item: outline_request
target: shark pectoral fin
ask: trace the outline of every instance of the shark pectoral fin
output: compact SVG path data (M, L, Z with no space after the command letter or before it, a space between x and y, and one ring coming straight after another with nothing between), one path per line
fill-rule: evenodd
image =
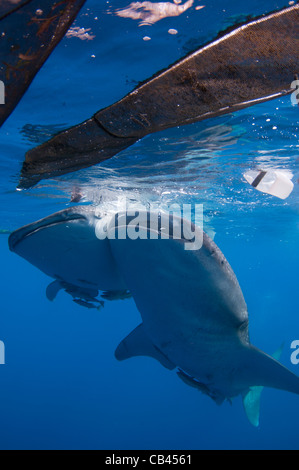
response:
M256 386L251 388L248 392L243 398L243 404L246 415L249 421L253 426L257 427L259 426L260 408L260 400L262 391L264 387L262 386Z
M56 297L58 293L62 288L61 284L59 281L55 280L47 286L46 292L46 296L48 300L53 301Z
M175 366L159 349L155 347L149 338L144 330L143 324L141 324L136 328L120 343L115 352L115 357L120 361L133 357L138 356L146 356L151 357L157 360L166 368L170 370L174 370Z
M253 386L243 397L243 404L245 412L249 421L253 426L257 427L259 426L260 410L260 404L261 394L264 388L263 386ZM272 357L277 361L280 359L284 345L282 344L277 351L273 353Z

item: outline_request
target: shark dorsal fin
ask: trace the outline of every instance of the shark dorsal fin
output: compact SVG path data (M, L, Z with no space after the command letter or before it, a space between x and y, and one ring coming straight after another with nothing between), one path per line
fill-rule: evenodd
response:
M151 357L159 361L162 365L168 369L173 370L175 366L158 348L154 346L150 339L145 331L143 324L141 324L136 328L120 343L115 352L115 357L121 361L132 357L141 356L146 356Z

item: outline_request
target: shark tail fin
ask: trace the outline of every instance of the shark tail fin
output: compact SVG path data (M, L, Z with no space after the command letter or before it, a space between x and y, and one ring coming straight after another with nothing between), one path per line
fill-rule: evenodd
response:
M278 389L294 393L299 395L299 377L294 374L275 359L263 352L253 346L249 346L245 354L242 370L240 370L240 379L250 387L255 385L259 385Z
M243 404L247 417L249 421L253 426L257 427L259 426L260 410L260 404L261 394L264 388L263 386L252 386L249 390L243 397ZM272 356L277 362L280 359L284 345L282 344L277 351L276 350Z
M243 398L243 404L246 415L249 421L254 427L258 427L259 425L260 409L260 400L262 391L264 387L262 386L255 386L250 389Z

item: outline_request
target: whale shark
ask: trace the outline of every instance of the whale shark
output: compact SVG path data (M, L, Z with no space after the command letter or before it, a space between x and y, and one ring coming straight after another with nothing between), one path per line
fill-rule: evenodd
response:
M167 369L176 371L178 376L183 382L209 396L219 405L241 394L246 413L251 423L257 426L259 422L259 404L262 387L269 387L299 394L299 378L274 358L250 344L247 306L241 288L232 268L219 248L206 233L202 232L203 243L200 249L186 249L186 243L191 242L191 233L201 229L191 224L192 230L179 236L175 227L182 226L184 220L178 216L170 216L168 236L162 236L161 226L152 226L148 211L139 218L138 237L119 237L132 221L132 215L125 212L106 219L106 238L97 236L97 224L101 217L93 207L78 207L65 210L16 230L9 237L9 248L50 276L80 287L130 291L143 321L116 347L115 356L120 361L137 356L148 356L156 359Z

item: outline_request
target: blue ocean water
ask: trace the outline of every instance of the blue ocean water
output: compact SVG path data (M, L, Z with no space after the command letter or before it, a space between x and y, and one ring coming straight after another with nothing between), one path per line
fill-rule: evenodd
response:
M23 99L0 131L1 224L0 250L2 263L0 337L6 347L6 364L0 366L0 448L135 449L298 449L299 415L298 396L267 388L262 393L260 426L256 430L248 423L240 397L219 407L208 397L180 381L175 373L167 370L150 358L140 357L121 362L115 361L114 351L121 340L141 322L134 300L107 302L101 311L85 309L73 303L67 294L60 292L54 302L47 301L45 290L51 279L8 250L8 232L56 211L72 206L70 201L73 188L80 188L83 204L96 204L123 196L166 205L170 203L202 203L204 208L204 227L224 253L236 273L248 305L250 338L253 344L271 354L284 342L281 363L298 375L299 367L290 362L292 340L299 340L299 328L297 299L299 254L298 249L298 147L299 108L291 105L290 97L276 100L223 117L161 132L145 138L112 159L92 168L41 183L27 191L15 191L25 152L60 130L82 121L132 90L137 84L213 37L221 30L250 14L258 15L286 5L281 1L250 2L247 6L235 1L210 1L201 9L195 9L204 3L197 1L179 17L165 18L150 26L138 26L138 21L117 16L114 12L129 5L123 0L112 2L88 0L73 26L88 29L93 39L64 38L40 71ZM255 190L244 180L244 171L261 167L287 170L293 173L294 190L288 199L281 200ZM176 29L178 34L168 34L169 29Z

